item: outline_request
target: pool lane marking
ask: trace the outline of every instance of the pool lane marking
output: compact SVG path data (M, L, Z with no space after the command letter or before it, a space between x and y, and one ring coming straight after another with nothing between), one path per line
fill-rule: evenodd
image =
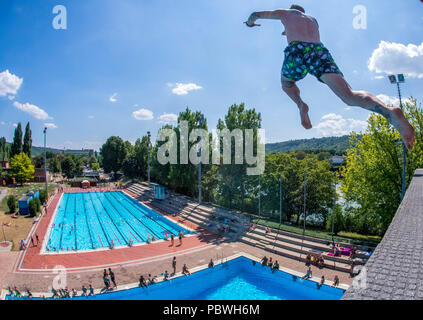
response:
M129 231L133 237L138 241L136 242L140 241L134 236L136 235L132 234L132 233L129 229Z
M104 247L102 242L101 239L100 235L98 234L97 234L99 239L102 246L103 247Z

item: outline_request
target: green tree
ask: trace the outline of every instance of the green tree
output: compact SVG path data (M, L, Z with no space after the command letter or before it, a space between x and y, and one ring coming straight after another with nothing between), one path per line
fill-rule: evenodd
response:
M138 168L137 157L135 153L136 152L132 152L128 154L127 155L122 164L122 170L125 176L129 178L133 179L137 177L139 172Z
M22 151L22 129L20 121L14 131L14 135L13 142L11 148L11 158L12 158L16 155L20 154Z
M25 153L21 152L21 153L16 155L11 159L10 166L11 170L11 174L16 180L22 184L32 179L35 171L30 159L29 158Z
M100 166L98 162L96 162L91 165L91 169L96 171L100 169Z
M243 211L245 210L245 199L246 195L252 192L257 186L257 177L247 177L246 173L247 167L245 156L242 156L243 164L235 164L235 143L231 143L231 164L219 166L219 194L223 201L224 205L230 208L234 207ZM261 114L256 112L255 109L247 109L242 102L239 106L235 104L230 106L224 120L219 119L217 126L219 130L227 129L231 132L236 129L242 130L243 134L243 140L245 143L245 129L252 129L254 133L253 138L256 143L259 129L261 126ZM223 141L222 137L220 142L221 150L221 154L223 154ZM254 142L254 154L257 150L257 146ZM235 140L232 137L232 142Z
M0 139L0 158L3 162L4 161L6 160L8 155L7 154L7 146L6 139L7 138L3 137L1 138Z
M148 148L149 140L148 136L143 136L141 139L137 139L135 143L134 150L137 162L136 167L137 165L137 176L142 178L147 179L148 156ZM150 158L150 166L152 162L152 157L151 157ZM152 149L150 149L150 157L152 152Z
M33 198L33 199L29 201L28 206L30 216L33 217L37 215L37 213L38 211L39 213L41 204L39 199L37 198Z
M358 232L369 232L381 235L387 230L400 203L401 197L402 173L402 145L397 141L401 141L400 135L383 117L373 113L368 120L368 126L360 141L356 136L352 136L353 147L347 151L347 164L342 173L343 178L341 189L350 207L347 211L349 216L348 221L353 222ZM423 113L421 108L417 107L417 100L413 100L405 105L405 113L416 132L417 138L414 148L407 152L406 162L407 166L406 181L408 186L416 169L423 166Z
M334 235L337 235L341 230L342 232L345 228L345 221L342 209L342 205L336 204L335 209L330 215L327 221L326 226L327 231L332 231L332 220L333 222L333 227Z
M92 156L88 159L88 163L91 169L93 169L92 166L96 163L98 163L98 161L96 157L94 156Z
M115 174L122 169L122 164L125 158L129 148L128 144L123 141L120 137L112 136L107 139L106 143L102 146L100 150L102 161L102 166L104 169L105 173L109 173L113 172Z
M9 195L7 199L7 204L10 213L14 213L16 211L17 205L17 199L15 195Z
M49 171L55 174L60 173L61 171L61 163L58 157L54 157L49 160L49 166L48 164L49 170Z
M47 193L45 189L41 189L43 190L40 190L39 195L40 203L42 204L46 203L45 202L48 198L48 197Z
M330 164L326 161L319 161L315 155L309 155L302 160L298 160L296 154L292 153L290 154L268 154L266 157L266 163L265 172L261 178L261 189L263 194L261 203L263 212L268 213L273 213L279 217L280 203L280 184L279 179L282 174L282 219L290 222L295 216L295 221L298 225L302 217L303 219L304 203L304 174L306 174L306 211L307 217L311 216L324 227L334 200L333 174L330 170ZM254 204L257 205L257 199Z
M180 143L177 144L178 156L178 165L169 165L169 172L168 176L170 187L181 193L194 197L198 194L198 188L196 182L198 178L198 166L193 164L189 160L187 164L183 164L181 160L182 152ZM182 128L180 127L181 121L186 121L188 124L188 137L192 130L200 128L200 122L203 122L201 128L208 130L207 129L207 122L203 114L198 111L192 111L187 107L185 111L181 112L178 117L178 126L174 128L178 142L186 143L188 152L189 152L194 144L198 142L199 138L195 141L190 141L184 142L181 133Z
M71 156L65 156L62 161L61 164L62 172L67 179L70 179L74 177L75 168L75 164Z
M42 154L37 156L36 156L32 158L32 162L36 169L37 168L44 168L44 155Z
M30 129L30 123L28 122L25 129L25 132L23 146L23 152L27 154L29 158L31 158L32 150L32 133Z

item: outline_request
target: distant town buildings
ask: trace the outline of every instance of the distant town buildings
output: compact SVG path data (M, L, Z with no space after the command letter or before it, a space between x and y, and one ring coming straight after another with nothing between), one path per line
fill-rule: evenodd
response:
M65 149L64 151L63 149L63 154L73 154L77 156L86 155L84 156L89 157L93 156L95 151L92 149L73 150L69 149Z
M334 165L342 165L345 161L346 158L342 156L334 155L336 156L333 156L331 160L333 166Z

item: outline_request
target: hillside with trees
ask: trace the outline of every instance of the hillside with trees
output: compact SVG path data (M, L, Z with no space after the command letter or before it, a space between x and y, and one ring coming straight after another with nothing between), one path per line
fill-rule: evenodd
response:
M340 155L342 154L346 154L346 150L354 146L350 144L350 135L344 135L346 136L334 137L329 137L306 139L296 140L292 140L283 142L266 144L266 153L287 153L299 151L303 151L307 153L311 153L328 152L332 154L332 155L336 154Z

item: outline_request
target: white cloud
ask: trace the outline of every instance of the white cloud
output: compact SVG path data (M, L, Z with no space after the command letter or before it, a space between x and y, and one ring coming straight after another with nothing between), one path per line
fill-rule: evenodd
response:
M117 101L116 96L117 98L117 93L114 93L109 99L109 101L113 103Z
M9 94L15 95L19 89L23 81L23 78L19 78L19 77L15 75L10 73L9 70L6 70L0 73L0 96L5 96Z
M318 131L320 135L325 136L338 136L347 135L354 131L359 132L363 130L367 127L367 122L365 121L350 118L346 119L341 115L331 113L323 116L321 119L322 121L315 127Z
M53 123L44 123L44 126L51 129L55 129L59 127L55 124Z
M18 126L16 125L18 124L14 123L11 125L16 128Z
M46 112L42 109L36 106L29 103L22 104L18 102L14 102L13 105L14 106L18 109L27 113L28 113L37 119L42 120L52 119L50 118L47 112Z
M423 41L420 45L410 44L406 45L399 43L381 41L378 48L374 50L370 59L369 58L368 66L369 70L379 73L392 74L398 74L403 73L410 77L423 78Z
M394 106L398 107L400 106L400 102L398 97L394 97L383 94L378 94L380 95L375 96L379 99L385 104L389 106ZM407 103L411 103L411 100L407 98L406 99L402 99L403 104Z
M176 123L178 118L179 117L175 114L169 113L164 113L163 115L159 116L159 123L166 124L172 123Z
M192 83L182 84L184 83L176 83L176 87L172 89L172 92L177 95L186 95L190 92L189 91L202 89L202 87L196 84ZM169 83L168 82L168 86L173 87L173 85Z
M8 95L7 99L8 98L10 100L14 100L15 98L16 97L12 95Z
M6 122L2 121L1 120L0 125L6 125Z
M88 119L94 119L96 117L94 115L90 115L89 114Z
M133 117L137 120L151 120L155 117L153 117L153 113L151 110L143 109L144 108L137 110L132 113Z

